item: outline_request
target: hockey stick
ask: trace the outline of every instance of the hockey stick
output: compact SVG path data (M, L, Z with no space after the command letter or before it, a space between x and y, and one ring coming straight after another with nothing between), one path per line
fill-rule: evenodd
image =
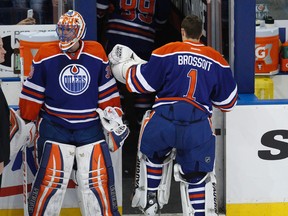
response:
M27 151L27 145L23 146L22 153L23 176L23 196L24 212L24 216L29 216L28 209L28 174Z

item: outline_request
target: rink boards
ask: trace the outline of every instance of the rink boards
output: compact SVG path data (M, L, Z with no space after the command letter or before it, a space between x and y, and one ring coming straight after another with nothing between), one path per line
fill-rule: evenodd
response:
M226 215L229 216L275 216L283 216L287 215L288 209L288 186L287 182L288 174L286 171L288 167L288 105L287 100L264 101L250 100L245 101L245 95L240 95L239 105L231 112L225 114L226 133L225 150L225 190Z

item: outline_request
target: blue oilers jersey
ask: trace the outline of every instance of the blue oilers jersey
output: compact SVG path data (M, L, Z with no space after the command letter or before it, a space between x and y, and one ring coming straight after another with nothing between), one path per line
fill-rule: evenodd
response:
M106 35L108 42L108 52L117 44L122 44L132 48L134 52L142 58L147 59L150 55L154 47L156 28L160 27L161 25L165 24L168 18L170 9L170 1L164 0L97 0L97 11L98 15L102 11L110 7L110 14L108 15L108 19ZM148 56L144 56L140 53L148 53Z
M216 107L223 111L230 111L236 105L238 96L236 84L230 67L221 54L212 48L199 43L192 42L187 40L183 42L173 42L165 45L153 51L152 55L148 63L140 65L135 65L129 68L126 80L126 86L130 92L143 93L157 92L156 101L153 108L167 104L171 104L180 101L185 101L195 106L210 115L212 115L212 106Z
M98 42L90 41L81 41L80 49L75 53L61 52L58 42L45 44L41 46L33 61L33 68L23 86L20 97L19 105L21 117L27 120L36 120L39 115L60 125L69 129L80 129L94 125L99 119L96 108L100 107L102 109L108 106L116 107L120 107L120 98L115 79L112 75L106 54L102 46Z

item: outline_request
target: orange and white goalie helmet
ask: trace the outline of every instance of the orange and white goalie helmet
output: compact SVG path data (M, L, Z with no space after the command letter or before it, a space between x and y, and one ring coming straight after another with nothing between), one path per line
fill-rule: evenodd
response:
M86 29L86 25L84 20L80 13L77 13L79 12L72 10L70 10L67 12L59 18L59 20L57 24L56 31L58 35L60 41L59 44L60 48L64 51L66 51L72 47L76 42L85 37Z

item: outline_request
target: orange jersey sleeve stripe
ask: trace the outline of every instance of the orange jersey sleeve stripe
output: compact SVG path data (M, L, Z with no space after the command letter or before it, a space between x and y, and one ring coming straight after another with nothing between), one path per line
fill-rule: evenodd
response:
M27 94L30 95L31 95L40 100L44 98L44 95L37 93L33 91L26 89L28 88L23 88L23 90L22 91Z
M100 94L99 93L99 98L103 98L108 95L114 92L117 92L118 91L116 86L114 86L114 87Z

